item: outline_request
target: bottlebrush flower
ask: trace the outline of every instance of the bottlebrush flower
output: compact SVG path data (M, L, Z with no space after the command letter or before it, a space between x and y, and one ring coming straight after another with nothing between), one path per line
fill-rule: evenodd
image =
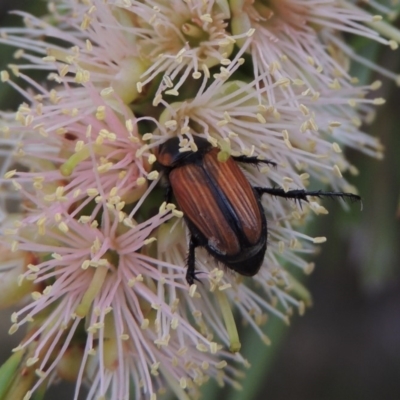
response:
M322 89L339 85L348 87L352 86L352 78L348 71L349 59L354 59L369 66L394 79L399 79L396 75L373 64L360 56L355 54L339 35L344 32L364 36L396 49L398 37L388 40L380 36L376 30L365 25L375 23L375 29L382 28L379 24L381 16L373 16L367 12L353 5L352 1L320 1L276 0L266 3L262 1L233 0L230 2L232 11L232 31L235 35L254 28L254 37L249 47L255 76L262 76L261 82L267 87L271 82L294 83L304 83L313 95ZM287 96L297 92L295 85L284 92L288 92ZM274 91L269 91L269 101L274 104ZM376 6L375 1L371 6Z
M303 257L314 252L314 244L325 242L325 237L310 238L302 229L311 214L327 214L326 208L313 199L300 205L264 195L262 201L268 220L268 248L263 265L255 278L244 278L222 268L202 249L196 249L196 267L201 284L188 287L185 279L188 237L181 210L164 202L163 178L157 170L156 148L168 138L179 135L184 151L196 151L192 138L199 135L220 148L221 159L234 155L254 155L277 162L277 169L244 167L246 176L254 186L280 186L286 190L307 187L311 178L343 191L355 190L341 174L358 172L341 150L350 146L381 159L383 150L378 140L360 131L361 122L368 120L374 106L384 101L369 96L380 84L359 85L347 70L351 58L367 65L371 63L354 53L341 35L343 31L363 36L395 48L400 37L393 28L348 1L277 0L269 2L238 0L197 0L187 1L143 0L84 1L62 0L49 4L50 18L41 19L19 12L26 22L26 27L2 29L0 42L17 47L18 65L10 64L10 70L26 84L15 84L6 70L1 73L2 81L11 85L26 98L17 111L1 113L2 198L1 239L2 268L0 301L3 307L20 302L22 308L13 315L12 333L25 324L28 333L6 365L9 381L0 390L1 399L26 399L59 377L76 382L75 400L83 383L90 387L87 399L154 398L168 387L181 399L198 396L198 388L211 377L239 388L240 364L247 365L240 353L240 342L233 310L269 344L262 327L270 313L287 322L295 307L302 314L310 298L285 267L290 264L309 274L315 266ZM35 82L29 75L29 69L49 72L47 82ZM372 64L371 67L396 80L397 76Z
M39 227L32 223L29 216L19 222L17 230L5 232L12 242L18 241L18 251L36 254L36 262L26 265L26 272L20 275L19 281L33 281L37 288L32 294L32 300L12 316L14 323L9 332L14 332L24 324L28 324L28 335L17 350L29 352L26 362L26 367L33 367L39 378L28 393L35 391L46 378L54 378L55 372L64 378L76 380L78 390L83 378L92 382L89 399L107 395L116 399L129 397L131 379L138 399L142 393L150 397L163 386L163 380L175 380L190 391L194 390L193 383L201 384L209 374L216 376L226 364L207 354L216 352L219 346L194 328L185 317L188 304L194 307L195 297L188 296L183 269L177 265L160 261L151 256L152 232L173 215L166 210L140 224L131 219L121 219L117 210L111 211L105 204L100 223L96 223L96 215L82 215L78 220L65 215L65 230L50 219ZM79 358L79 364L73 365L68 355L73 349Z

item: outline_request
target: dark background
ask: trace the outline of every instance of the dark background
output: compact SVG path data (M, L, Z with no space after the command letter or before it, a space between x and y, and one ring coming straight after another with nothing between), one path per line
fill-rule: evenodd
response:
M319 218L311 229L315 236L327 236L328 240L315 260L317 267L306 283L313 297L314 305L303 317L295 317L289 329L284 328L279 321L271 320L269 330L274 345L266 349L256 337L249 335L247 348L254 353L266 352L247 374L247 389L239 394L228 391L218 396L236 400L253 398L276 400L353 400L400 399L400 234L399 223L400 141L398 117L399 113L400 91L391 81L383 80L384 84L377 97L384 96L387 100L387 105L379 107L376 121L366 129L373 135L379 136L386 148L385 159L381 161L374 160L353 151L347 154L360 171L360 176L350 181L358 187L363 198L363 211L354 205L347 213L339 206L329 204L330 214ZM0 5L0 27L14 22L6 13L7 7L44 9L45 2L34 0L1 0ZM16 345L18 337L7 335L10 311L0 313L0 359L4 360L9 354L10 348ZM400 50L394 52L380 47L375 58L392 71L400 71ZM0 109L10 108L19 102L4 85L0 85ZM62 387L55 387L45 399L70 399L71 395ZM0 70L8 63L7 58L15 51L0 45ZM212 388L204 398L211 398ZM375 51L376 47L367 47L367 51ZM372 76L369 81L380 77Z

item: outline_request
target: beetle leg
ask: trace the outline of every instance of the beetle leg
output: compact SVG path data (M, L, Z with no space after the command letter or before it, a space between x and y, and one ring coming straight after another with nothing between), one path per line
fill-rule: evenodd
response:
M277 166L277 163L273 162L274 161L260 159L257 157L253 156L251 157L243 155L239 155L241 156L232 156L233 159L237 162L241 163L245 163L254 165L265 164L275 167Z
M172 189L170 185L168 185L167 187L166 185L165 192L165 200L167 204L170 203L171 203L172 199Z
M187 260L187 265L186 280L190 286L194 283L194 280L200 280L196 277L195 264L195 249L198 245L198 242L193 235L191 235Z
M357 195L351 193L335 192L327 192L319 190L315 191L307 191L302 189L296 190L290 190L285 192L283 188L273 188L253 187L258 192L260 196L265 193L275 196L284 198L288 199L292 199L296 201L308 201L307 197L312 196L321 198L322 197L328 197L333 198L338 197L344 199L349 199L352 201L361 201L361 197Z

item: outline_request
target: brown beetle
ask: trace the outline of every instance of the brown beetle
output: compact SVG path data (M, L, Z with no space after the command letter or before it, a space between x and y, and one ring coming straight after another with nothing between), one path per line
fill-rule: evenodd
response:
M347 197L353 200L361 200L359 196L349 193L296 190L285 191L280 188L272 188L252 187L240 168L238 162L256 165L262 163L277 166L274 162L246 156L230 156L225 163L218 160L219 149L212 146L205 138L193 137L198 151L180 151L180 138L174 137L160 145L157 152L157 161L166 174L168 184L166 196L169 203L173 194L180 210L184 213L185 220L191 234L187 264L186 280L191 286L196 278L195 265L195 248L199 246L204 248L217 260L242 275L253 276L258 272L263 262L267 246L267 223L260 197L264 193L289 199L307 201L307 196Z

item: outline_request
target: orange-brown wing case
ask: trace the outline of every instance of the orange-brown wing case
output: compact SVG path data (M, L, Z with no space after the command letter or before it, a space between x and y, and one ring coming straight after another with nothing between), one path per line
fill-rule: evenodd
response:
M241 225L241 230L251 245L254 245L259 242L262 231L262 216L258 200L255 195L254 191L249 182L235 161L231 157L225 162L221 162L217 160L218 149L214 149L204 156L203 162L203 166L208 175L217 183L218 187L230 204L234 213L237 217Z
M234 229L226 219L217 202L215 185L211 181L200 164L188 164L172 170L169 175L169 180L174 194L180 209L190 221L204 236L208 241L208 245L213 248L218 249L221 254L235 255L240 252L241 247Z
M263 215L261 215L261 207L252 187L232 157L225 162L217 161L218 149L214 149L204 155L201 163L191 163L173 169L169 175L169 180L180 209L181 209L189 222L196 229L208 240L207 245L210 249L221 255L234 256L240 253L244 249L258 244L263 237Z

